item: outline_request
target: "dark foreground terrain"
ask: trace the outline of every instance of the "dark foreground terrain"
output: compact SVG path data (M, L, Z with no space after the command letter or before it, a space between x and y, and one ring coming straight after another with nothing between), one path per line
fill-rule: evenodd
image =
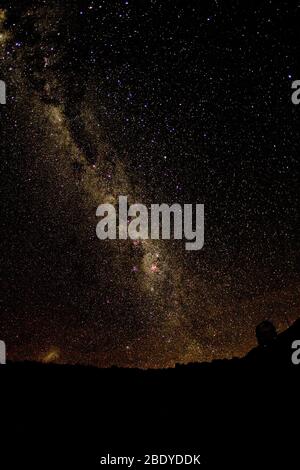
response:
M76 468L101 468L100 458L108 454L112 456L134 456L143 462L136 462L132 468L143 468L144 454L200 454L201 468L245 468L260 469L279 468L286 469L299 468L300 441L299 398L299 379L300 365L293 365L291 360L293 340L300 339L300 322L299 320L267 347L256 348L244 358L227 361L217 361L210 364L193 364L160 371L123 370L114 368L105 370L75 366L44 365L31 363L8 364L0 367L1 399L1 469L12 468Z

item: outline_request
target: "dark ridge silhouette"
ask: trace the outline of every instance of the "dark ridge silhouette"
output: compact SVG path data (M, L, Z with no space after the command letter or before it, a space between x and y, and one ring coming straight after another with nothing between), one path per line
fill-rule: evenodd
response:
M119 369L99 369L92 367L31 363L10 363L0 367L1 406L2 449L6 450L6 456L11 465L30 464L32 469L45 461L60 468L67 468L80 463L83 468L99 468L99 458L108 453L113 455L141 457L145 454L169 454L193 453L201 455L202 468L247 468L246 464L254 468L272 468L281 464L283 468L293 468L298 448L299 434L299 367L291 362L293 340L300 339L300 319L287 330L271 338L267 331L267 342L259 340L259 345L241 359L223 360L200 364L176 365L175 369L157 370Z

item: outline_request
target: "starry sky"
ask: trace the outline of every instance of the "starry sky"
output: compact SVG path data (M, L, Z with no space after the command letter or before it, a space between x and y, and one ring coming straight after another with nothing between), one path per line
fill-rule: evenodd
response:
M3 269L4 299L0 314L0 338L6 341L9 359L131 367L172 367L177 362L205 361L242 355L255 345L255 326L264 319L271 319L281 332L299 316L299 237L297 232L299 128L300 109L291 102L291 83L299 77L299 1L254 1L248 4L239 0L186 1L181 0L29 1L17 2L3 0L0 7L0 78L7 83L7 104L0 107L2 187L2 208L1 265ZM130 203L205 204L205 245L201 251L187 252L180 240L100 241L96 236L96 207L102 203L116 204L120 195L127 195Z

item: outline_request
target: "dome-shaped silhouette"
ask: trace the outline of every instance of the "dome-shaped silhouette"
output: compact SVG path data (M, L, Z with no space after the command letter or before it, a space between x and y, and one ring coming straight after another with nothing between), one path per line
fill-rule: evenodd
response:
M256 335L259 346L263 346L264 347L270 345L274 340L277 336L277 332L275 327L271 321L267 320L266 320L262 322L256 327Z

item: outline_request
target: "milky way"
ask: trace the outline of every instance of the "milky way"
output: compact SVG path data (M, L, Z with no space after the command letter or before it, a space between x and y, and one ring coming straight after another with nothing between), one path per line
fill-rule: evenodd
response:
M17 8L12 2L5 2L0 13L1 78L7 83L7 104L1 107L1 147L5 178L4 191L4 232L5 302L1 314L0 335L6 342L10 358L76 363L149 367L173 366L177 362L200 361L243 354L255 344L254 329L258 322L268 317L282 330L299 315L299 274L297 267L296 219L298 203L296 161L299 144L299 112L290 102L290 86L298 70L296 47L294 43L296 6L277 8L275 2L264 7L243 9L238 1L232 9L221 2L157 2L132 1L112 2L26 2ZM127 195L130 203L205 203L205 247L199 252L187 252L180 240L101 241L96 238L96 207L102 203L117 204L119 195Z

